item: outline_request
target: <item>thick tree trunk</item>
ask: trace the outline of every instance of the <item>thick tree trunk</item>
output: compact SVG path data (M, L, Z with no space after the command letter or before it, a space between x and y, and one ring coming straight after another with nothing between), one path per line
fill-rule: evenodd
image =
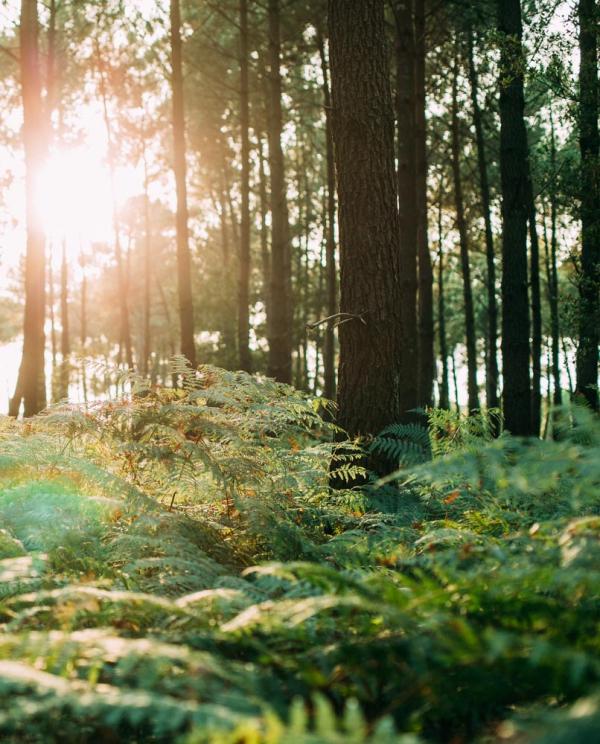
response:
M248 0L240 0L239 8L240 22L240 110L241 144L241 235L239 265L238 300L238 358L240 369L251 372L251 357L249 345L250 322L249 309L250 257L251 241L250 203L250 143L249 72L248 23Z
M176 185L177 200L176 223L177 249L177 268L179 307L181 353L189 362L192 367L196 367L196 354L194 332L194 312L192 290L192 263L189 245L188 210L187 201L185 124L180 6L179 0L170 0L171 70L172 102L172 119L174 154L173 167Z
M497 350L498 344L498 312L496 294L496 280L495 253L491 213L491 202L482 114L479 103L479 85L477 68L475 64L473 31L469 28L468 47L469 75L478 161L478 166L485 234L487 276L486 277L487 303L488 308L487 317L486 393L486 400L488 408L499 408L498 385L499 378Z
M452 166L457 224L460 246L460 253L463 287L468 376L468 408L470 413L479 408L479 401L477 377L477 357L474 310L471 277L468 233L465 215L462 181L460 169L460 139L458 105L458 59L456 59L454 69L452 84L452 117L451 134Z
M421 406L431 406L433 397L433 383L435 375L433 291L433 271L429 247L428 232L427 177L428 172L427 151L425 66L426 62L425 27L425 0L414 0L415 54L415 107L416 163L417 218L418 286L418 312L419 334L418 339L419 361L419 401Z
M415 92L415 43L412 0L404 0L394 3L396 33L396 112L398 123L397 155L398 163L398 185L400 236L399 250L403 331L403 359L414 371L406 381L408 387L405 391L406 400L410 402L409 408L417 408L420 404L419 347L417 306L418 300L418 235L419 221L417 195L416 109Z
M45 240L36 198L37 175L45 157L47 132L41 97L41 79L38 44L38 13L36 0L22 0L20 22L20 53L21 93L23 105L23 134L26 174L25 182L27 243L25 265L25 297L23 354L14 396L10 402L9 415L17 416L24 401L24 416L29 417L40 412L46 405L46 389L44 363L45 341L44 325L46 297Z
M414 389L415 365L408 363L403 339L415 337L416 328L406 329L404 324L400 258L398 248L400 238L394 157L394 119L385 36L383 0L328 0L333 112L333 130L338 181L341 275L341 311L349 314L349 319L339 327L340 357L338 399L340 425L351 434L375 434L388 425L407 418L407 411L414 406L414 398L408 398L407 391Z
M326 237L326 278L327 294L326 317L331 317L338 312L337 273L336 260L336 241L335 237L336 217L335 173L331 94L329 76L329 68L324 45L323 35L320 31L317 38L323 77L323 98L325 111L326 131L327 204ZM333 400L336 393L335 345L335 333L334 326L331 322L326 325L323 354L324 376L324 397Z
M579 284L579 344L577 352L577 370L576 395L581 396L593 410L598 410L599 403L598 388L598 346L600 338L600 197L598 105L598 8L596 0L579 0L579 24L580 74L579 130L581 161L581 207L582 245Z
M531 417L529 318L527 264L528 176L528 157L527 136L524 118L524 102L522 30L520 0L498 0L498 25L501 49L500 72L500 108L501 130L500 157L502 192L503 252L502 310L503 401L505 427L515 435L528 435L532 434Z
M272 243L271 250L271 283L270 298L272 315L270 324L268 375L283 383L292 383L292 318L291 275L291 247L284 159L281 140L283 131L281 63L280 17L280 0L268 0L269 49L269 74L268 129L271 188Z

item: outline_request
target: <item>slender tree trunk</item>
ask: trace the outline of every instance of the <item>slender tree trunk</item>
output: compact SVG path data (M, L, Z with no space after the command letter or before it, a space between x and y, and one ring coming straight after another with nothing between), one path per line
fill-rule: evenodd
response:
M579 344L577 352L577 371L576 394L586 401L593 410L598 410L599 404L598 387L598 348L600 337L600 209L599 138L598 117L599 113L598 92L598 26L599 12L596 0L578 0L579 24L580 74L579 130L581 161L581 207L582 245L579 282Z
M262 137L260 134L258 139L259 149L259 191L260 213L260 236L261 258L263 297L265 311L266 323L266 333L267 339L271 339L270 322L272 317L271 310L270 294L271 284L271 258L269 248L267 219L269 210L267 192L267 179L265 171L265 162Z
M554 392L553 401L556 406L562 405L562 391L560 357L560 335L559 300L557 255L557 217L558 209L556 189L557 168L556 163L556 147L553 116L551 111L550 119L551 125L551 167L550 212L551 229L550 272L548 278L550 310L551 316L552 352L552 363L554 383Z
M61 361L59 385L59 399L66 399L69 393L71 344L70 335L69 302L69 279L66 241L63 240L62 250L61 273L60 307L61 319Z
M501 124L500 163L502 191L503 255L502 299L502 345L504 389L503 400L505 426L513 435L528 435L532 434L531 417L531 394L529 368L530 350L527 262L528 176L528 150L524 114L524 54L522 44L522 28L520 0L498 0L498 26L501 48L500 71L500 114Z
M126 270L124 266L118 204L116 190L116 169L114 140L109 112L104 63L97 40L96 42L96 52L99 77L99 84L103 110L104 122L107 136L108 158L108 163L110 179L115 258L117 269L118 296L120 325L119 331L120 351L119 356L121 362L123 355L129 371L134 369L128 297L126 282Z
M468 378L468 407L470 413L479 408L479 402L477 376L477 356L474 311L471 278L468 232L465 215L461 173L460 168L460 139L458 105L458 57L455 62L452 84L452 124L451 128L452 150L452 163L455 203L460 245L460 253L463 282L463 293L465 320Z
M88 333L87 326L87 279L85 255L82 250L80 253L80 262L82 273L81 293L80 320L80 339L82 362L82 368L81 372L82 378L82 390L84 403L87 407L88 400L87 375L85 352L86 354Z
M45 156L47 129L42 105L38 37L39 26L37 0L22 0L20 20L20 56L21 92L23 107L23 134L26 174L25 178L27 243L25 265L25 297L23 354L14 396L10 402L9 415L17 416L24 401L24 416L29 417L40 412L46 405L46 388L44 362L45 342L44 324L46 299L45 240L36 198L37 177Z
M292 373L292 316L291 279L291 248L284 159L281 141L283 129L280 25L280 0L268 0L269 50L269 89L268 112L269 159L271 182L271 207L272 229L271 264L271 284L270 297L272 317L270 323L268 375L283 383L291 383Z
M144 304L143 348L141 369L143 377L148 377L152 343L151 327L152 317L152 262L153 257L152 242L152 229L150 211L149 180L149 175L145 141L143 147L144 183Z
M194 312L192 292L192 262L189 244L188 216L186 174L186 151L181 28L180 0L170 0L171 71L173 147L173 167L176 185L177 200L176 223L177 247L177 267L181 353L188 361L192 367L196 367L196 354L194 332Z
M408 334L404 328L401 266L398 248L400 237L394 157L394 117L385 40L384 0L328 0L333 112L333 129L337 170L341 257L341 311L353 316L339 327L340 357L338 399L340 425L351 434L375 434L388 425L407 419L407 411L414 407L415 400L406 396L414 387L415 365L408 365L403 341Z
M443 182L440 178L440 191L438 209L438 325L440 356L442 367L442 377L440 387L440 395L439 404L440 408L449 410L450 406L449 401L449 385L448 352L446 332L444 272L443 231Z
M323 96L325 112L326 136L327 203L326 238L326 276L327 294L326 317L331 317L338 312L336 251L336 241L335 237L336 217L335 173L331 94L329 76L329 68L325 50L325 46L322 34L319 30L317 38L323 77ZM333 400L336 394L335 343L334 323L330 322L326 325L325 332L323 356L324 376L324 397Z
M461 409L459 397L459 391L457 375L457 369L455 356L455 352L454 348L451 355L452 367L452 371L454 394L455 400L456 410L459 415L461 414Z
M50 249L50 254L48 257L48 276L47 280L48 284L48 310L50 322L51 348L51 368L52 372L51 383L51 399L54 403L57 397L56 390L57 358L58 350L56 324L55 309L55 300L54 275L52 263L52 254Z
M251 357L249 345L250 322L249 311L250 254L251 242L250 199L250 145L249 122L250 118L249 103L249 66L248 33L248 0L240 0L239 8L240 20L240 68L241 84L240 107L241 143L241 163L242 167L241 188L241 238L239 264L238 306L238 345L239 365L242 370L251 372Z
M426 53L425 0L414 0L415 48L415 108L417 215L418 289L418 302L419 336L418 340L419 358L419 400L421 406L431 406L433 397L433 384L435 373L433 291L433 271L429 247L428 232L427 177L428 172L426 116Z
M529 218L531 305L532 329L532 374L531 411L532 420L531 425L533 436L539 436L541 424L541 408L542 398L541 385L542 371L541 367L542 347L542 320L541 305L539 240L537 228L537 215L532 180L530 171L529 178Z
M406 399L411 401L410 409L420 405L419 386L419 347L417 306L418 302L418 248L417 243L419 223L417 196L416 109L415 60L415 44L413 14L413 0L403 0L393 4L396 26L396 67L397 71L396 112L398 123L397 155L398 161L398 187L400 230L400 241L399 245L402 313L403 358L413 371L407 379Z
M478 161L478 167L485 232L487 278L486 276L487 304L488 308L487 317L486 395L487 408L499 408L498 385L499 378L497 353L498 339L498 314L496 294L496 280L495 253L491 213L491 203L483 123L479 100L479 85L477 68L475 64L473 31L469 28L468 47L469 75Z

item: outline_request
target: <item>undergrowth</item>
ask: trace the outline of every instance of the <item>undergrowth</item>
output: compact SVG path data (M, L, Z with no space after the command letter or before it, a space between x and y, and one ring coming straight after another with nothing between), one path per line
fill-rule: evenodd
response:
M448 412L430 411L430 428L394 427L366 446L397 461L396 475L357 491L350 486L360 472L360 446L334 447L340 433L321 415L324 404L275 383L207 367L194 374L177 362L180 389L151 389L135 379L132 396L84 409L61 407L25 425L3 420L0 433L0 740L8 742L136 742L330 744L338 742L590 742L600 737L600 426L586 411L571 411L576 421L557 441L522 441L506 436L493 439L494 422L485 415L464 420ZM345 489L329 490L332 466Z

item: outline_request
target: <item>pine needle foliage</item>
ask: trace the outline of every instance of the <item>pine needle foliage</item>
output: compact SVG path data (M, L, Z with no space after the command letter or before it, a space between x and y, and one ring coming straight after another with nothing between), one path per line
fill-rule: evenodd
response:
M186 744L373 744L463 741L584 742L600 737L600 425L590 413L576 409L561 417L576 424L555 441L524 441L505 436L495 439L489 417L465 419L432 410L429 427L390 427L367 446L397 461L400 469L383 484L329 490L332 470L360 468L361 443L339 444L340 432L320 415L323 403L270 381L208 367L193 372L176 359L177 389L159 389L127 376L128 395L84 409L62 406L27 424L0 423L0 740L8 742L182 742Z

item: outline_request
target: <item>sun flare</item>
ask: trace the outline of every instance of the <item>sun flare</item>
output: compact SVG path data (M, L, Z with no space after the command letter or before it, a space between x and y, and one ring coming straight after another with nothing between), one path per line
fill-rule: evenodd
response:
M40 174L37 201L38 212L48 239L52 242L66 242L73 254L78 252L81 245L89 245L95 242L111 242L114 233L113 218L113 197L119 209L132 196L139 192L139 181L135 167L130 166L115 168L114 197L112 190L110 172L102 148L91 144L56 151L47 161Z

